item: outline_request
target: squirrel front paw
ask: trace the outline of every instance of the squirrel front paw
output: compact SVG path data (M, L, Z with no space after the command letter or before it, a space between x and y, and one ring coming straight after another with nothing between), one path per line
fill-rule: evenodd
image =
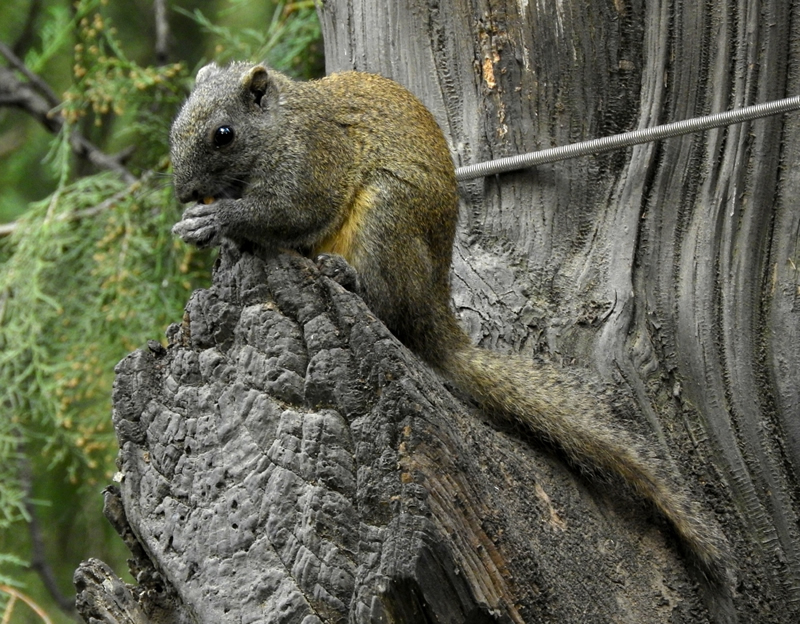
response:
M187 208L184 212L181 220L173 226L172 233L178 236L187 243L203 248L213 247L219 245L221 237L218 219L218 208L213 204L204 204L200 203Z

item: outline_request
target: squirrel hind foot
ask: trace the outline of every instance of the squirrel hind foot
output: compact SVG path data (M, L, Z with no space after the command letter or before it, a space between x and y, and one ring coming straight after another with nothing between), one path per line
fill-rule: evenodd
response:
M343 256L331 253L320 253L313 259L321 274L331 279L349 291L357 294L361 293L357 271L347 261Z

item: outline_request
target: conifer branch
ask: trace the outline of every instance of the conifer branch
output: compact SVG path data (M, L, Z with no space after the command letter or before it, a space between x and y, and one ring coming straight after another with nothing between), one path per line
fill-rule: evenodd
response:
M10 67L0 67L0 106L16 107L28 113L55 135L63 129L64 122L57 109L61 102L55 93L46 82L30 70L18 56L5 44L0 41L0 54L8 60ZM115 155L106 154L77 131L71 131L69 138L70 146L75 154L91 163L96 169L115 171L129 186L138 180L122 163L130 156L130 150L125 150ZM9 235L18 227L15 222L0 225L0 237ZM19 80L16 72L22 74L28 81Z
M0 43L0 52L9 62L14 69L0 66L0 106L12 106L27 112L45 126L50 132L57 133L63 129L64 121L55 110L61 102L46 82L29 70L7 45ZM78 132L72 131L69 138L73 152L97 168L115 172L126 182L130 184L136 181L136 177L123 165L123 159L130 154L126 153L115 155L106 154ZM19 79L14 70L21 72L27 79L27 82Z

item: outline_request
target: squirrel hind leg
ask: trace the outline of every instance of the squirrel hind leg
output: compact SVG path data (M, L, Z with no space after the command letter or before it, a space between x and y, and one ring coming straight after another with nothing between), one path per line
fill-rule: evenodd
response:
M444 357L443 353L451 346L453 336L462 336L461 331L449 307L449 267L441 265L436 259L425 238L417 232L392 228L393 219L386 219L382 209L386 204L376 197L378 204L372 208L363 223L364 231L358 233L353 242L353 253L347 259L358 275L358 291L371 310L403 344L428 363L435 365Z

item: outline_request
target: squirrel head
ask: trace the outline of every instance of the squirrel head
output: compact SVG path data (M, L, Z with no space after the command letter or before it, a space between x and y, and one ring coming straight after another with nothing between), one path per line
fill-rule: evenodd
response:
M261 64L235 62L223 68L213 63L201 68L197 74L195 87L173 123L170 135L171 156L176 194L181 202L201 201L207 198L240 198L244 192L257 159L263 158L264 148L278 123L280 99L280 86L287 78Z

